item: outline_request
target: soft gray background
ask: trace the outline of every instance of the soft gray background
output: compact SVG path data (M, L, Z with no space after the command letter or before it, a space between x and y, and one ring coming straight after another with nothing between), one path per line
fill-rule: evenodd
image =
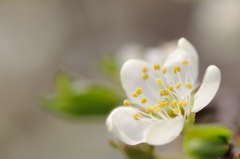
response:
M222 85L234 88L239 88L240 46L240 0L202 0L197 1L177 0L105 0L0 0L0 7L0 159L7 159L90 159L120 159L124 158L119 153L108 146L107 141L108 136L104 124L104 118L88 120L81 120L77 122L68 121L52 116L40 108L38 98L42 92L53 90L53 79L56 72L63 69L90 78L99 78L94 72L93 62L103 54L116 49L130 42L137 42L146 47L155 46L161 41L172 40L185 37L195 45L199 53L201 62L201 78L208 64L215 64L221 68L223 77Z

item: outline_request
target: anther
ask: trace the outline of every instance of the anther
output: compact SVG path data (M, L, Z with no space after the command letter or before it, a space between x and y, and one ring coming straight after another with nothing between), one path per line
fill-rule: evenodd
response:
M192 83L186 83L186 88L191 89L193 87Z
M160 65L158 64L154 64L154 70L160 70Z
M123 104L126 106L130 106L131 104L130 100L127 100L127 99L123 101Z
M172 93L174 90L173 86L171 85L170 84L169 89Z
M176 75L177 72L181 72L181 67L180 66L177 66L173 67L173 71Z
M177 105L177 101L175 100L173 100L172 103L173 106L176 106Z
M148 70L146 66L143 66L142 68L142 72L146 73Z
M181 67L180 66L176 66L178 72L181 72Z
M169 91L171 91L169 89L165 89L163 92L163 93L165 96L169 95Z
M161 95L159 96L164 96L164 92L161 90L160 90L157 92Z
M177 89L181 87L181 82L177 82L175 87L177 88Z
M180 63L183 65L187 65L188 63L188 61L186 60L184 60Z
M141 103L146 103L148 101L147 98L143 97L142 99L141 97Z
M148 113L152 113L153 112L153 108L152 107L148 107L144 110Z
M180 110L178 109L180 108L174 108L173 111L174 114L178 114Z
M184 100L183 102L182 100L178 102L178 106L183 106L184 102Z
M148 74L144 73L143 75L142 73L142 78L143 80L147 80L148 78Z
M134 112L133 117L135 120L139 120L140 116L140 114L139 113L135 113Z
M166 67L165 66L162 70L162 74L163 72L165 74L167 71Z
M136 91L134 91L138 94L142 94L142 90L143 92L142 88L136 88Z
M133 92L132 95L134 97L138 97L139 93L138 95L136 92Z

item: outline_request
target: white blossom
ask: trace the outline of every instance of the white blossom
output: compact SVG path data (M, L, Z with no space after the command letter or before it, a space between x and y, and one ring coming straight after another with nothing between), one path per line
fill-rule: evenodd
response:
M185 123L192 113L196 113L209 104L215 95L220 85L221 75L220 71L216 66L212 65L208 67L204 76L202 84L199 89L196 87L196 83L198 74L198 55L195 49L185 38L181 38L178 42L178 46L176 50L169 54L165 61L161 64L157 63L153 64L140 60L133 59L126 61L121 70L121 79L122 85L127 95L128 99L124 101L124 106L117 107L111 112L107 119L106 123L109 131L120 140L125 143L131 145L142 143L147 143L151 145L162 145L170 142L176 138L181 132Z

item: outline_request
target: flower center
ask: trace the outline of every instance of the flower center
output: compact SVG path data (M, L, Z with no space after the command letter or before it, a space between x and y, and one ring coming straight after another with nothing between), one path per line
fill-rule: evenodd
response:
M141 78L145 81L150 90L154 90L152 85L149 84L149 79L152 78L154 79L159 88L158 92L152 92L155 94L157 93L158 99L157 101L149 101L144 94L144 90L138 87L132 94L132 96L139 99L142 104L146 105L146 110L141 110L134 108L138 113L133 114L133 118L137 120L141 119L150 120L157 120L162 119L167 120L177 116L182 116L186 119L190 113L192 108L191 99L191 93L193 88L193 84L191 78L191 74L189 73L188 64L189 63L187 60L183 60L180 64L181 66L177 65L172 68L172 72L168 70L164 67L162 70L159 64L154 64L153 67L154 71L157 71L158 76L152 74L147 70L152 68L142 67L142 74ZM127 106L131 106L131 102L128 100L124 100L123 104Z

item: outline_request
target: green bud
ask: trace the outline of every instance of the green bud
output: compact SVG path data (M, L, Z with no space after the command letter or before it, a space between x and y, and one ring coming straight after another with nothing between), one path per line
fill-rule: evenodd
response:
M193 125L195 126L190 126L184 129L184 148L187 154L193 158L196 159L214 159L223 156L227 151L229 147L228 141L230 140L231 136L231 131L226 128L222 126L214 125Z
M126 145L124 148L124 152L126 156L126 158L131 159L155 159L153 152L154 147L143 143L143 144L136 145L134 146Z

